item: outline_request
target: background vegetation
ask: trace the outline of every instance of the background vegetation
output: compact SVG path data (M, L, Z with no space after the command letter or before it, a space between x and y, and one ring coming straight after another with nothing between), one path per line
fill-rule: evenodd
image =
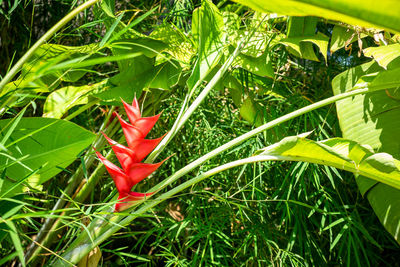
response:
M196 184L162 203L109 238L99 246L102 266L130 265L169 266L208 266L212 265L235 266L399 266L400 246L381 224L367 200L360 193L353 174L330 167L301 162L269 162L250 164L228 170ZM119 97L132 102L133 92L140 93L140 101L148 115L162 112L162 117L150 135L157 138L171 129L191 86L190 78L201 55L193 33L193 11L201 6L201 1L106 1L82 12L48 42L55 45L84 46L86 50L55 52L49 46L34 60L51 64L43 72L15 89L20 95L0 94L3 105L2 119L41 117L62 118L95 133L107 128L116 141L123 133L109 118L115 109L121 111ZM320 45L308 43L313 59L292 50L282 39L289 38L291 18L259 19L252 9L230 1L212 1L220 11L238 15L237 27L244 36L260 35L266 44L249 46L260 57L268 55L261 64L253 58L235 62L227 74L235 79L217 84L184 126L161 153L161 159L173 155L156 174L134 189L145 191L208 152L262 124L332 95L332 79L342 72L372 60L363 54L361 48L377 45L373 34L362 28L336 51L324 52ZM99 206L111 201L116 192L112 181L96 160L89 164L86 157L94 157L89 145L94 141L98 149L111 150L103 143L88 136L88 142L69 165L61 166L58 174L38 187L32 187L22 194L8 196L1 189L0 213L2 220L0 231L0 263L9 266L18 264L47 218L55 217L60 221L55 235L46 240L45 248L29 262L32 266L49 264L58 258L92 219L99 215ZM80 1L1 1L1 58L0 73L3 77L14 63L53 25L78 5ZM259 149L275 143L287 136L313 131L310 138L317 141L342 136L335 105L331 104L284 123L203 164L164 191L223 163L251 156ZM163 80L158 76L161 71L151 73L150 77L158 77L159 83L145 79L140 71L128 72L129 57L75 68L70 65L55 72L53 67L73 59L89 56L82 61L124 55L141 50L132 49L127 52L106 39L136 21L123 39L141 38L143 47L150 47L153 54L133 58L137 68L155 69L161 64L175 63L180 66L179 78L171 81L177 74L173 68L164 74L167 78ZM77 172L86 180L95 172L99 183L80 199L74 198L79 191L75 188L68 197L64 212L50 212ZM86 100L69 106L55 97L52 108L48 102L53 92L68 86L87 87ZM326 35L331 49L334 27L342 23L317 19L313 31ZM220 53L222 58L192 93L195 99L230 54ZM123 94L104 92L101 81ZM3 160L1 171L3 181L10 164ZM234 37L228 35L224 48L235 45ZM72 76L67 79L51 79L62 72ZM124 72L138 80L138 85L124 76ZM89 44L104 45L105 49L92 49ZM167 45L147 41L147 35ZM28 70L16 80L27 77L34 71ZM185 37L177 40L179 49L173 41L180 34ZM166 30L171 24L175 35ZM13 141L5 138L2 146ZM35 61L31 61L32 69L36 71ZM126 94L130 85L136 88ZM1 138L8 137L4 129ZM65 92L64 99L72 96Z

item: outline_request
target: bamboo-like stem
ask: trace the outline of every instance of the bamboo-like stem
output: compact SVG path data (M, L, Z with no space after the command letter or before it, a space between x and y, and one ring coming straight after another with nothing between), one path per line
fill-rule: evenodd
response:
M197 108L222 77L231 65L236 57L240 52L241 47L241 43L239 43L234 51L226 61L223 65L213 77L200 94L193 102L187 110L185 110L187 104L190 98L191 93L186 97L182 108L178 116L178 117L169 133L167 134L155 149L147 158L144 163L149 163L153 162L156 157L160 154L162 150L171 140L182 127ZM194 88L200 85L197 82Z
M45 221L33 242L29 245L25 254L25 260L27 263L39 253L42 248L36 244L41 244L48 243L51 235L52 230L53 230L57 227L59 220L57 220L57 217L48 217ZM64 191L64 195L71 196L76 188L81 182L84 175L83 166L81 165L74 174L71 178L67 186ZM63 208L67 201L67 198L63 197L60 197L53 208L53 212ZM94 157L90 155L93 153L89 151L85 154L84 163L86 168L90 167L94 161ZM105 128L114 110L115 109L111 109L104 121L100 129L101 130ZM104 145L105 140L99 136L94 142L94 147L99 147ZM117 124L117 120L115 120L106 131L107 132L113 131Z
M252 137L264 131L272 128L282 123L300 116L314 110L336 102L349 97L367 93L372 90L368 88L361 88L330 97L285 115L269 122L232 140L201 157L178 171L148 191L151 192L158 192L178 179L210 159L233 147L242 143ZM67 251L62 256L67 260L76 263L91 250L116 232L123 226L127 225L136 218L140 216L165 199L171 197L185 188L184 184L163 194L155 200L149 200L141 207L125 218L121 215L117 215L110 219L114 222L120 222L117 224L107 224L103 221L93 221L91 227L93 243L88 237L86 232L82 232L80 236L72 243ZM221 171L229 165L225 164L208 172L211 176L217 170ZM64 266L64 262L57 261L55 266ZM246 159L237 161L245 163Z
M23 55L5 76L0 82L0 95L3 90L4 86L13 79L20 69L24 63L26 63L29 59L40 46L45 43L57 32L78 14L101 0L89 0L73 10L62 19L49 30Z
M155 159L183 126L192 114L203 101L205 98L214 87L222 78L240 52L242 48L242 46L248 42L255 32L260 26L262 22L261 20L258 26L253 29L251 33L242 40L238 42L234 52L230 54L228 58L222 66L202 91L199 95L193 102L187 110L185 110L192 96L195 91L201 84L204 80L198 80L190 91L185 98L181 109L175 122L170 131L147 158L144 163L152 163Z

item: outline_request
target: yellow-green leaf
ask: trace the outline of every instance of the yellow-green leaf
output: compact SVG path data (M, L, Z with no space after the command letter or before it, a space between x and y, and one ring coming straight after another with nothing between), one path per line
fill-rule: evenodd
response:
M315 16L337 21L341 21L353 25L357 25L367 27L383 28L398 33L400 32L400 6L397 1L391 0L382 0L378 2L374 0L355 0L351 1L345 0L288 0L284 1L278 0L234 0L257 11L268 13L275 13L292 16Z

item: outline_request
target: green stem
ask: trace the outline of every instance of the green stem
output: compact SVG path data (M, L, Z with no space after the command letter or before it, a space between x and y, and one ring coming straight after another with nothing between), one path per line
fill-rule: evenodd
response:
M100 102L100 99L94 98L96 99L93 99L84 105L82 106L77 110L71 114L64 118L64 120L70 121L71 120L75 117L91 107Z
M149 190L149 192L158 192L178 179L210 159L233 147L238 145L252 137L264 131L272 128L282 123L300 116L314 110L336 102L337 101L353 96L364 94L370 91L368 88L362 88L330 97L285 115L267 123L247 133L242 135L219 147L196 160L175 173L168 178ZM163 194L154 201L148 200L145 205L122 220L117 224L105 224L104 221L93 221L92 230L93 244L87 236L87 232L82 232L80 236L72 243L67 251L62 256L67 260L76 263L91 250L113 234L118 231L121 227L126 225L165 199L170 197L184 189L187 184L183 184ZM231 163L226 164L209 171L204 174L211 175L217 170L221 170L235 164L239 164L239 162L247 162L248 159L244 159ZM115 222L124 216L118 215L111 219ZM63 266L63 262L58 261L55 266Z
M55 217L48 217L45 221L38 233L35 239L35 242L33 242L29 245L25 254L25 261L27 262L36 257L42 248L36 244L41 244L42 246L46 246L52 238L54 236L55 230L60 222L60 220ZM83 166L81 165L75 173L71 178L67 186L64 191L64 194L68 196L72 196L73 192L82 180L84 176ZM118 128L116 127L117 123L115 119L107 129L106 128L114 109L113 107L109 112L100 128L99 132L104 129L106 133L115 132ZM61 196L58 200L52 210L53 214L58 210L63 208L67 201L67 197ZM84 160L85 167L88 168L93 164L94 160L91 149L86 154ZM96 139L93 144L94 147L99 147L103 146L105 142L104 138L99 135Z
M25 53L11 69L0 82L0 95L2 92L4 87L7 83L11 81L18 72L24 63L28 61L29 59L40 46L45 43L59 30L71 20L78 14L82 11L88 8L100 0L89 0L73 10L62 19L49 30Z
M183 126L189 118L209 93L224 75L233 62L236 57L240 52L241 47L243 43L239 43L234 51L206 86L199 95L193 102L188 109L184 113L184 110L189 100L190 96L186 97L182 108L171 130L163 139L159 144L147 158L144 163L149 163L153 162L156 157L160 154L162 150L171 140L175 135ZM195 88L201 84L196 83ZM193 88L192 92L195 90Z

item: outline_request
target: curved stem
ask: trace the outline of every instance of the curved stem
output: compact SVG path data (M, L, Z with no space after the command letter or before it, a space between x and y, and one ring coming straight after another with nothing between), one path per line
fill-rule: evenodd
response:
M267 123L244 134L236 138L217 148L189 164L172 175L168 178L149 190L149 192L158 192L192 170L210 159L227 150L266 130L270 129L282 123L300 116L306 113L333 103L339 100L369 92L370 88L362 88L330 97L285 115ZM70 248L63 254L63 258L76 263L85 255L91 251L94 247L98 245L114 233L118 231L121 227L128 224L140 215L144 213L165 199L170 197L184 189L187 184L187 182L163 194L155 200L149 200L139 209L135 211L125 218L120 215L114 216L113 221L118 221L119 218L124 218L117 224L104 224L104 222L93 222L93 243L86 237L87 233L83 232L70 246ZM241 163L245 164L250 162L248 158L226 164L211 170L199 176L211 175L217 171L221 171L230 166ZM55 266L64 265L59 260Z
M82 11L88 8L100 0L89 0L73 10L62 19L49 30L25 53L11 69L0 82L0 95L3 90L4 86L13 79L20 69L25 62L29 60L29 59L40 46L45 43L59 30L71 20L78 14Z
M243 43L239 43L234 51L206 86L199 95L193 102L187 110L185 110L191 96L197 86L199 86L199 83L197 83L191 93L186 97L182 108L171 130L148 157L145 161L147 163L153 162L155 158L159 155L162 150L182 127L197 108L201 104L205 98L223 76L228 69L231 65L236 57L240 52L241 47Z
M41 245L46 245L51 238L52 234L60 221L57 217L48 217L45 221L34 240L27 248L25 255L25 261L28 262L32 259L39 253L41 249ZM64 196L71 196L76 188L81 182L84 176L84 172L83 165L81 165L71 178L67 186L64 191L64 195L60 197L57 201L55 205L52 210L53 213L58 210L63 208L67 202L68 199ZM112 123L107 129L105 129L110 118L114 110L114 108L109 112L100 128L99 132L104 129L106 133L113 132L116 130L117 121L115 119ZM91 155L92 153L90 149L86 154L84 160L84 164L87 169L93 164L95 158ZM94 147L100 147L104 145L105 141L99 134L93 144Z

